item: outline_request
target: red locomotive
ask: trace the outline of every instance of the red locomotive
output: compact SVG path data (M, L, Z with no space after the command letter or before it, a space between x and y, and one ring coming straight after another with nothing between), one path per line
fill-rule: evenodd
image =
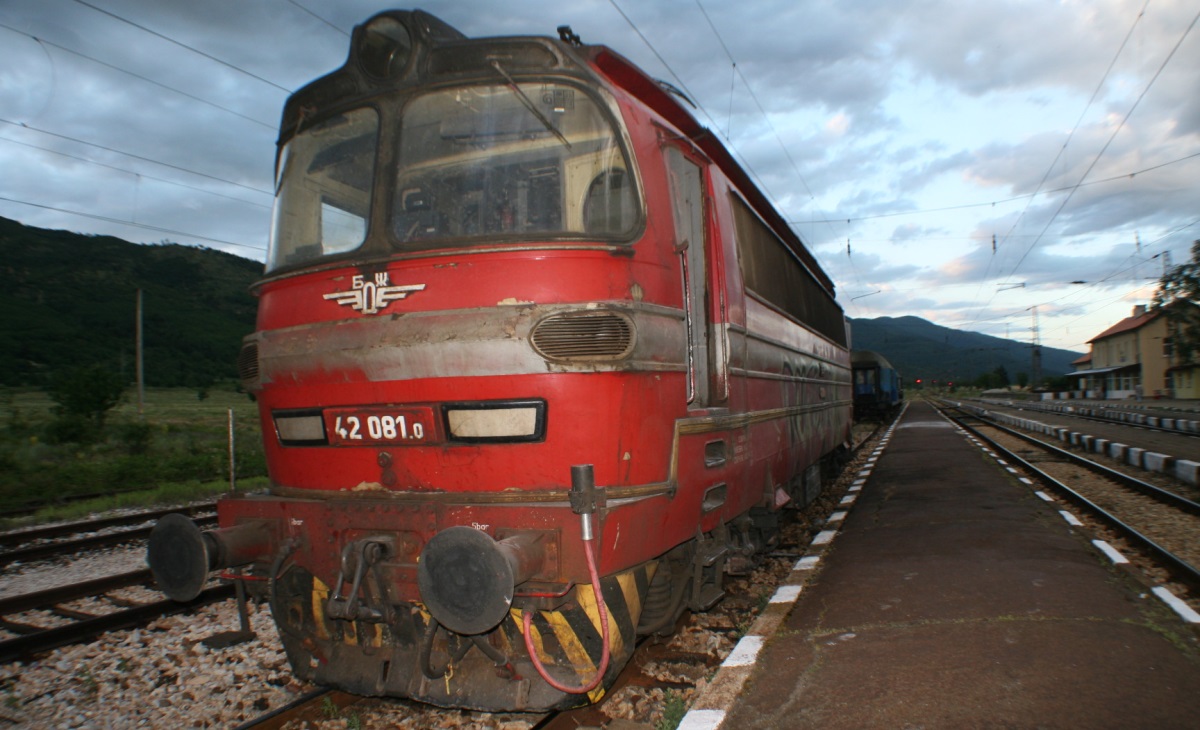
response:
M822 466L846 451L852 410L846 324L827 275L722 144L698 124L670 90L608 48L583 44L565 27L558 37L469 38L422 11L390 11L357 26L345 66L297 91L285 105L280 132L274 222L257 322L239 357L240 376L259 404L272 489L219 501L219 529L203 533L185 519L163 520L152 538L148 559L165 593L182 601L196 594L210 570L223 570L268 600L296 676L359 694L407 697L438 705L493 710L557 709L598 699L629 657L638 635L669 632L683 610L705 610L721 599L724 574L744 572L776 537L781 510L808 503L820 489Z

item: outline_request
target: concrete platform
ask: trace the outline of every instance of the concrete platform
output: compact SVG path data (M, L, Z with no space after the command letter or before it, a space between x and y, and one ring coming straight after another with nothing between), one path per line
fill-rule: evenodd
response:
M683 726L743 728L1200 728L1200 655L1197 630L1100 553L1057 512L1066 506L1047 503L922 402L910 406L838 533L774 635L765 638L739 694L727 710L701 710Z

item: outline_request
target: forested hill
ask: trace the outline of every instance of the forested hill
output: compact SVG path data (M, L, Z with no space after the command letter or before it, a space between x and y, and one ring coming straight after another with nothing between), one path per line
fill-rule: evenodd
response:
M145 374L148 386L202 386L217 380L236 378L236 360L242 337L254 329L256 301L247 289L262 273L262 263L215 250L174 244L138 245L115 238L33 228L0 217L0 385L41 384L54 372L79 365L105 364L134 380L136 290L143 289ZM916 317L851 319L853 348L876 350L889 359L910 384L917 378L967 382L1003 366L1012 380L1030 368L1029 344L946 328ZM1069 363L1081 353L1043 347L1043 374L1051 377L1071 371Z
M217 380L236 378L236 360L242 337L254 329L256 300L247 289L262 273L263 263L218 251L175 244L141 245L106 236L93 236L29 227L3 217L0 221L0 385L39 384L58 371L80 365L103 364L134 380L136 290L143 290L144 373L148 386L203 386Z
M909 384L916 380L970 383L1002 366L1013 383L1021 372L1031 376L1031 344L941 326L915 316L905 316L896 318L851 319L853 349L874 350L885 356ZM1048 347L1042 347L1042 373L1044 378L1054 378L1072 371L1070 363L1084 353Z

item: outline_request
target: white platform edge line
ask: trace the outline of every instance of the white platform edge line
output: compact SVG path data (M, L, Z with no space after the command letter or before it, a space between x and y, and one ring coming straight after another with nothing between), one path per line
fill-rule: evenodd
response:
M794 603L802 592L803 585L784 585L779 587L769 602L770 604L789 603Z
M1116 564L1124 564L1129 562L1126 557L1106 542L1101 540L1092 540L1093 544L1107 556Z
M1077 517L1070 512L1065 510L1060 510L1059 513L1067 523L1073 526L1082 526L1083 524Z
M676 730L716 730L723 725L726 714L724 710L691 710L686 713Z
M723 667L730 667L753 666L761 649L764 645L765 637L756 635L746 635L741 638L721 665Z
M1162 600L1173 610L1189 623L1200 623L1200 615L1187 604L1176 596L1167 588L1160 586L1152 589L1152 592Z

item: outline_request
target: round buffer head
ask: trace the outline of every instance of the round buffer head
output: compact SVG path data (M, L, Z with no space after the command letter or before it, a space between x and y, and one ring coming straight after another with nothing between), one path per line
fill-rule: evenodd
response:
M447 629L463 635L474 635L489 631L501 622L509 612L514 592L514 570L494 539L482 532L466 526L455 526L442 531L429 541L422 552L418 566L418 584L422 599L435 619Z

